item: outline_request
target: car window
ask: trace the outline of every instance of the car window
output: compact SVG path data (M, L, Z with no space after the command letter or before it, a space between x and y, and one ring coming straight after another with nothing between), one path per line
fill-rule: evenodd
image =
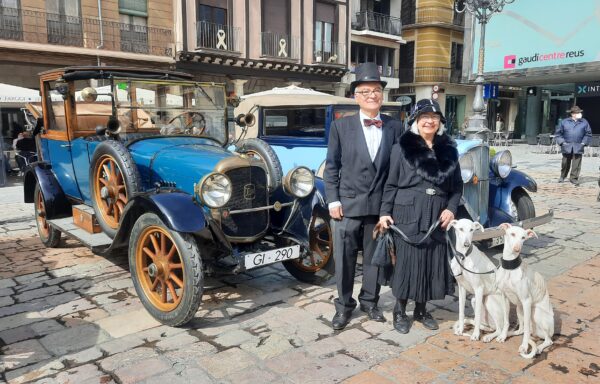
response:
M45 102L48 107L47 109L48 113L48 130L63 131L67 130L66 124L65 103L62 95L58 92L57 87L66 87L65 83L58 83L55 81L50 81L45 83L46 90L45 94L46 98Z
M325 138L325 133L326 107L314 107L312 108L292 108L294 109L283 108L263 109L264 133L265 136L280 136L303 137L312 137Z

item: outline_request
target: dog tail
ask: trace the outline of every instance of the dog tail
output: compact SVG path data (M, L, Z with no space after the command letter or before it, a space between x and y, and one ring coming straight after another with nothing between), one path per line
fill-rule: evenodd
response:
M534 341L530 339L529 342L530 347L531 345L532 351L528 354L524 354L520 353L521 357L525 358L526 359L531 359L536 356L537 352L537 347Z

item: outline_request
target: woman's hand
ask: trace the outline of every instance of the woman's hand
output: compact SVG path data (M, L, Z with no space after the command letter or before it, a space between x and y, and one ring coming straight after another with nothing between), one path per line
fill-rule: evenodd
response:
M451 221L455 218L453 213L449 210L445 208L440 215L440 220L441 228L445 230Z
M379 222L379 224L382 228L387 229L389 228L389 225L394 224L394 222L391 216L381 216Z

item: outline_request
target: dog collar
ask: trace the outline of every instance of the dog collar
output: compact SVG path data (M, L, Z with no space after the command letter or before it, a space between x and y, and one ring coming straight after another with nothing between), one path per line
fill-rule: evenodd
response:
M501 259L501 267L506 270L513 270L518 268L521 264L522 260L520 256L512 260L506 260L502 258Z

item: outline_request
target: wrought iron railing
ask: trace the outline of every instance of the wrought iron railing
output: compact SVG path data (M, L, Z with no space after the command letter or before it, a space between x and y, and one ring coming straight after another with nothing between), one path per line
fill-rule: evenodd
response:
M450 68L438 67L416 67L415 70L415 82L449 82L450 78Z
M299 38L294 36L290 36L286 34L282 34L270 32L261 32L261 52L262 56L283 59L287 59L298 60L300 56L300 49Z
M398 69L395 69L391 66L382 65L378 65L378 69L381 76L386 77L398 78ZM355 73L355 68L359 65L363 63L356 63L352 62L349 68L349 69L351 73Z
M101 22L97 19L77 17L24 9L0 7L0 39L21 41L35 43L82 47L86 48L149 54L159 56L173 56L173 39L172 30L108 21ZM100 32L102 26L103 40Z
M339 43L328 41L316 40L318 41L313 41L314 53L313 58L313 62L316 63L334 64L345 65L346 63L346 47L344 43Z
M352 23L352 29L362 31L360 30L365 30L383 33L397 36L401 35L402 24L400 18L374 12L370 11L364 11L355 13L355 19Z
M206 21L200 21L196 23L197 41L197 48L206 48L234 52L239 52L240 34L240 28L231 26L218 24Z

